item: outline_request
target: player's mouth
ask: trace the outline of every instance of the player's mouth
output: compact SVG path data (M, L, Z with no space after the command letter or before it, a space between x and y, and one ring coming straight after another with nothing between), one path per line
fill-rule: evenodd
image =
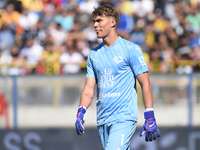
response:
M101 30L96 30L96 33L98 34L103 31Z

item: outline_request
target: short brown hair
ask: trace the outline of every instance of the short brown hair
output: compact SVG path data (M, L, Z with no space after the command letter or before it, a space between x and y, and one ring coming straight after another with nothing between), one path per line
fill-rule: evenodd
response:
M92 13L92 18L95 18L97 16L101 16L105 15L107 17L113 17L115 19L116 23L117 24L119 20L120 14L119 16L119 12L112 6L107 4L106 5L100 6L96 8L94 8L94 11Z

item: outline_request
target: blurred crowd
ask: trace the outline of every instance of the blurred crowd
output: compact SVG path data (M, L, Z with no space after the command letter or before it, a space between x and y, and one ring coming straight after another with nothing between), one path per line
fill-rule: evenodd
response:
M73 74L86 70L86 62L89 51L101 43L102 39L97 39L93 26L93 21L91 17L91 13L95 7L102 5L109 4L116 7L120 14L120 19L117 27L117 31L120 36L139 45L142 48L150 73L181 73L200 72L200 0L0 0L0 75L11 74L9 75L17 74L21 75L32 74L43 74L47 75L58 74Z

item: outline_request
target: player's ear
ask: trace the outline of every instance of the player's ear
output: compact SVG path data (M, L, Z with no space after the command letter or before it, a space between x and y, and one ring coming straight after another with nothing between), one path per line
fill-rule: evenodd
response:
M111 28L114 28L116 26L116 22L114 18L112 18L111 21Z

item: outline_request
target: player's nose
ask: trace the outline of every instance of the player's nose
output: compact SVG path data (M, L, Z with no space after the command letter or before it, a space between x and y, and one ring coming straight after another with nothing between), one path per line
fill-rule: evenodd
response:
M96 22L94 22L94 28L97 28L98 27L98 23Z

